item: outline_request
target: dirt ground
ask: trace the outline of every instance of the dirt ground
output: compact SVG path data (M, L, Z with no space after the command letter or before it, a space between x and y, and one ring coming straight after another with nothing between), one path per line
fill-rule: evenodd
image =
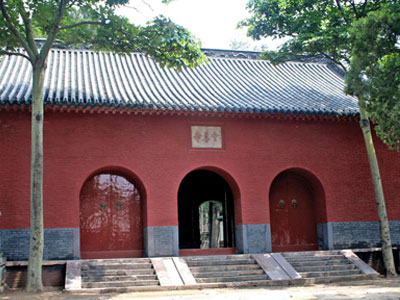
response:
M349 299L370 300L374 299L385 300L400 300L400 278L395 279L380 279L364 281L358 281L341 283L323 284L308 286L282 287L231 288L177 291L149 292L145 292L101 294L70 294L59 291L47 291L41 294L29 294L22 291L6 291L0 295L0 299L19 300L65 300L69 299L74 300L127 300L131 299L138 300L198 300L202 299L213 300L259 300L263 299L280 300L308 300L312 299L325 300L338 300Z

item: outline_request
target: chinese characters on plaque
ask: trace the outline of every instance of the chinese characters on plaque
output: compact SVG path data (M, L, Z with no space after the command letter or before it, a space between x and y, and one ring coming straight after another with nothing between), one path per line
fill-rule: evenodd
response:
M221 127L209 126L191 126L192 148L207 148L222 149L222 134Z

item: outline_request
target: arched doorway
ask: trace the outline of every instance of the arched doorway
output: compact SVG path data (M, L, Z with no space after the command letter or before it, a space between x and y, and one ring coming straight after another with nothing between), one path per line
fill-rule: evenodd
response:
M121 174L110 172L104 172L90 177L83 185L80 195L80 226L81 258L106 258L129 257L139 257L143 255L143 231L141 203L141 198L138 189L133 181Z
M186 249L229 248L234 247L235 243L234 236L234 215L233 194L230 187L223 177L214 172L207 170L195 170L188 174L181 182L178 193L179 242L180 249Z
M272 252L297 251L303 251L318 250L316 215L317 208L316 190L312 183L302 170L293 169L287 170L279 174L274 180L271 186L269 195L270 203L271 231Z

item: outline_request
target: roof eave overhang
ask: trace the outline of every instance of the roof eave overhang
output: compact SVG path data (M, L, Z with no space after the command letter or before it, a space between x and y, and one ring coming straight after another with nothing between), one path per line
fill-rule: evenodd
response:
M174 109L166 110L142 108L120 107L105 105L101 106L97 105L80 105L54 104L54 105L45 105L45 112L70 112L88 114L116 114L139 115L160 115L183 116L215 117L234 118L268 119L301 120L318 120L341 121L355 121L359 120L359 113L341 114L332 111L320 112L283 112L272 111L256 112L239 112L219 111L193 110L182 110ZM24 104L11 104L7 103L0 106L0 111L31 111L30 105Z

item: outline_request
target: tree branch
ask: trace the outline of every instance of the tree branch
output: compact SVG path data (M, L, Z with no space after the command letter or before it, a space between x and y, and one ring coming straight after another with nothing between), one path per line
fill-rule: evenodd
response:
M12 52L1 50L0 51L0 55L18 56L21 56L25 58L30 61L31 61L30 57L22 53L16 52Z
M29 61L33 62L35 57L34 53L30 47L23 38L15 27L10 18L5 7L4 6L4 0L0 0L0 9L7 24L9 28L12 33L17 39L20 44L27 52L29 56Z
M358 21L359 17L355 3L355 2L356 1L352 0L351 3L353 10L354 13L356 17L356 21L357 19Z
M349 20L346 15L343 9L343 8L340 3L340 0L335 0L336 4L342 15L348 25L350 24Z
M60 0L60 4L59 4L55 18L50 30L46 41L41 49L40 53L39 58L43 64L51 47L52 46L57 34L59 30L59 26L68 0Z
M71 2L67 7L67 8L71 8L77 1L78 0L75 0L71 1Z
M142 11L141 11L137 8L133 6L124 5L124 7L135 10L137 13L143 14Z
M155 11L154 10L151 5L147 2L143 0L141 0L142 3L148 6L148 7L151 11Z
M368 0L365 0L361 8L362 10L361 15L364 16L365 14L365 10L367 6Z
M336 59L335 59L328 54L326 53L321 53L324 57L330 60L341 67L346 73L347 71L347 70L343 63Z
M104 25L104 23L95 21L83 21L81 22L67 26L59 28L59 30L63 30L75 28L83 25Z
M32 51L35 55L38 55L38 52L37 47L34 40L33 34L33 30L32 25L30 21L30 19L27 13L23 7L23 4L19 5L18 6L19 13L24 23L25 27L25 29L26 39Z

